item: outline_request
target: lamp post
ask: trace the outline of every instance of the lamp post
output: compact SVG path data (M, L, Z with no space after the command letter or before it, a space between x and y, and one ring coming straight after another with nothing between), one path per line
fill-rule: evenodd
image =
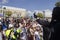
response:
M2 8L4 7L2 6L8 2L8 0L1 0L0 4L1 4L2 11L3 17L4 19L4 10L7 8Z
M3 11L3 19L5 16L5 12L6 8L4 6Z

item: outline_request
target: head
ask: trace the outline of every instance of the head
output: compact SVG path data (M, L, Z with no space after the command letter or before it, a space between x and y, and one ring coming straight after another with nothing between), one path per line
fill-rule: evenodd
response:
M53 10L52 17L53 19L60 20L60 7L55 7Z

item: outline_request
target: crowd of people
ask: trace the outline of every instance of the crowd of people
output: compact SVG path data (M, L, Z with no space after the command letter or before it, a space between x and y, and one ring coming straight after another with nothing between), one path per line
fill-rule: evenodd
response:
M14 18L12 17L8 18L9 17L6 18L2 19L4 18L0 18L0 32L1 36L0 34L0 40L43 40L43 30L42 25L41 25L35 20L33 20L29 18Z
M42 20L35 15L35 12L34 14L34 18L36 18L36 20L34 20L30 18L16 18L10 17L4 18L0 18L0 40L59 40L60 39L59 35L60 37L60 31L59 33L60 29L60 7L54 7L52 14L52 17L51 22L49 22L46 20Z

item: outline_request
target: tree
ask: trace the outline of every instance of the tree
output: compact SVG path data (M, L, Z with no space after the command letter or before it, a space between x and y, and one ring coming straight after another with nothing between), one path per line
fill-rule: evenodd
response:
M42 18L44 17L42 13L38 13L37 16L37 17Z
M12 15L12 11L6 11L5 15L9 17L10 16Z
M56 2L55 6L60 7L60 2Z

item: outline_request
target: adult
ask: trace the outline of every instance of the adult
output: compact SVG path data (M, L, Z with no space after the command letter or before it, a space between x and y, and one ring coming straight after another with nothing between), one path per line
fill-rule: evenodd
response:
M42 24L43 30L43 39L45 40L49 40L49 37L48 36L50 32L49 33L49 29L48 25L49 27L49 22L41 19L37 17L37 16L34 12L34 18L36 18L36 20L41 26Z
M52 29L51 36L50 40L60 40L60 36L59 38L60 34L60 31L59 33L60 29L60 7L54 7L52 14L52 19L50 24L50 28L51 28L55 29L53 31Z

